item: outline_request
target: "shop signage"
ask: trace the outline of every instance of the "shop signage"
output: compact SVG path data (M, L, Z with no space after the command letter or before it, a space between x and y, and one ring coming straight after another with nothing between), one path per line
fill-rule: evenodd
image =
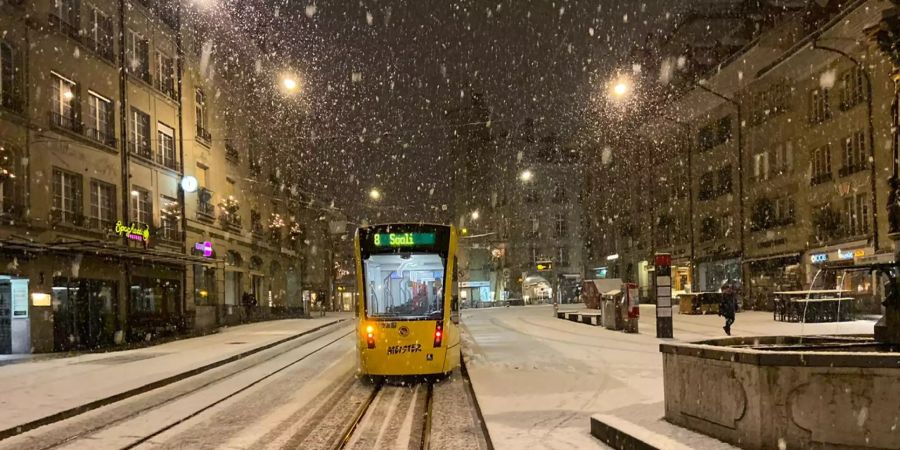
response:
M812 264L822 263L828 261L828 254L826 253L816 253L818 254L813 254L810 256L810 260Z
M149 243L149 235L150 233L149 226L133 222L128 226L124 225L121 221L117 221L115 225L115 233L121 236L125 236L129 239L144 243L145 244Z
M485 287L489 287L490 285L490 281L468 281L464 282L460 282L459 285L462 288Z
M619 255L617 254L613 254L606 257L608 258L605 258L609 261L613 261L619 259Z
M14 318L24 318L28 317L28 284L27 280L23 280L12 280L11 287L11 296L12 314Z
M202 242L196 242L194 245L194 250L196 254L201 255L206 258L210 258L214 256L214 252L213 248L212 243L208 241Z
M553 270L552 262L548 261L541 261L536 264L536 270L539 271L548 271Z
M865 256L865 251L862 249L858 249L853 251L849 251L838 250L838 258L841 260L847 260L861 257Z

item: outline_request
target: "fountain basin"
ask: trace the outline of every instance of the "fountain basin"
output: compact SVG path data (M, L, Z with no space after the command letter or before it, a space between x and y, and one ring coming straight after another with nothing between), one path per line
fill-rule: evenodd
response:
M780 336L745 338L739 337L707 340L694 343L666 343L659 345L663 356L665 405L665 419L672 423L747 449L812 448L900 448L900 401L897 396L900 379L900 353L897 348L875 342L870 335L845 335L841 336Z

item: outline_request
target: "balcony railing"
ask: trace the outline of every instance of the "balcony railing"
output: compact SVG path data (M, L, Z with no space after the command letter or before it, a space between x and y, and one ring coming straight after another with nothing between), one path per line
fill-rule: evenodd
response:
M109 219L104 219L95 217L91 217L89 220L89 228L100 231L107 231L111 233L114 232L115 222Z
M151 150L150 142L146 141L138 142L134 141L128 141L128 148L131 153L147 160L152 161Z
M59 210L60 209L52 209L50 213L50 222L53 224L64 224L79 227L85 226L85 216L79 212Z
M255 238L259 239L263 237L264 233L262 225L258 222L253 222L251 225L251 232L254 236Z
M82 39L82 43L91 50L98 56L103 59L110 62L115 62L114 51L110 40L109 44L107 45L88 36L84 36Z
M196 138L208 146L211 142L211 133L204 128L198 125L196 128Z
M81 133L81 124L76 121L74 115L64 115L54 112L50 112L50 123L52 127L72 131L77 133Z
M24 112L24 103L23 99L20 95L10 92L3 92L2 96L0 96L0 106L6 109L20 114Z
M198 193L198 202L197 211L198 215L210 219L215 219L215 206L212 201L213 193L207 189L203 188Z
M165 155L161 153L157 153L156 158L156 162L161 165L170 169L180 172L182 171L182 166L180 162L173 156Z
M810 184L814 186L820 184L827 182L832 181L832 173L829 172L820 174L813 176L810 181Z
M236 213L228 213L220 216L220 219L224 227L231 230L240 230L242 226L241 221L241 216Z
M859 163L857 164L853 164L844 166L839 169L839 177L843 177L859 172L863 171L868 168L868 165L864 163Z
M173 100L178 100L174 82L174 80L170 79L164 80L161 78L156 79L154 84L155 88L163 93L168 97Z
M49 16L49 20L51 27L59 29L60 32L75 40L80 40L79 29L78 31L79 26L70 23L64 20L57 15L52 12Z
M225 144L225 156L228 161L235 162L240 162L240 155L237 149L233 146L229 144Z
M87 138L92 140L108 147L115 148L117 147L117 141L112 130L99 130L92 128L84 128L84 134Z

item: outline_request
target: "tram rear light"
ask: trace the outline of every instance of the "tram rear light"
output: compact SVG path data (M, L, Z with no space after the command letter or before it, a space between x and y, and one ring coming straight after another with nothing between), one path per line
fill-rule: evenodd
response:
M441 347L443 336L443 322L439 320L436 324L434 335L434 347L437 348Z
M366 327L366 331L367 335L366 334L367 348L370 349L376 348L375 347L374 330L373 326L370 325Z

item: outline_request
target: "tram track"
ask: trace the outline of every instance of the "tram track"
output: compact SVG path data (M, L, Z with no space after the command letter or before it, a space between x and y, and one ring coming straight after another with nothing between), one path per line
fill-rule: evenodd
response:
M371 394L350 419L341 438L332 450L371 448L411 448L423 450L430 450L434 397L434 380L410 385L395 385L377 384L372 387Z
M285 363L264 371L263 375L254 378L247 383L175 420L158 427L150 433L142 433L139 438L118 448L127 449L134 448L175 427L256 386L266 380L292 367L352 334L353 331L340 326L336 329L329 327L294 341L286 342L267 351L238 361L240 365L220 368L220 373L215 372L187 379L166 388L147 392L148 398L134 397L109 406L112 411L94 412L98 417L79 416L76 423L69 424L59 423L60 428L48 430L36 439L26 443L10 443L17 449L49 450L68 446L81 441L86 442L105 430L128 423L152 411L161 410L177 402L226 382L233 381L253 369L257 369L293 351L312 345L311 349L305 350ZM3 442L0 449L6 448Z

